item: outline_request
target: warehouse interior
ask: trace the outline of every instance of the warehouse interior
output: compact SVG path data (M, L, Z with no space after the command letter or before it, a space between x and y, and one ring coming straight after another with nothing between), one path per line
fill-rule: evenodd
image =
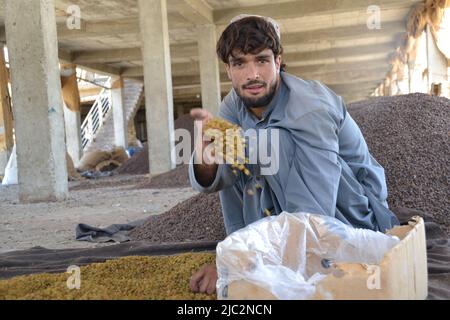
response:
M233 18L240 14L269 16L279 23L287 73L306 80L318 80L342 97L366 138L370 148L387 173L391 208L411 208L399 214L423 216L431 240L447 239L450 234L450 40L450 0L381 0L377 1L267 0L0 0L0 7L0 157L0 254L0 267L15 259L52 259L51 250L58 250L70 260L69 249L94 250L79 252L87 268L96 268L90 264L104 261L137 277L139 262L149 270L141 277L155 277L152 270L179 263L186 267L183 277L205 262L215 260L211 252L225 236L218 195L200 195L190 186L186 164L177 163L174 150L178 141L174 132L181 128L193 134L194 124L188 113L194 108L203 108L216 115L222 100L233 87L216 53L216 41ZM174 286L164 294L150 284L136 294L130 282L112 294L106 284L96 287L96 278L89 278L85 292L69 292L49 286L46 290L14 292L14 277L37 273L30 268L0 271L0 299L17 298L121 299L126 297L150 299L211 299L209 295L196 295ZM116 224L130 224L134 229L120 232L104 241L79 237L85 224L103 229ZM429 271L429 298L450 299L449 269L438 276ZM450 255L449 241L427 255ZM42 275L37 281L57 281L58 275ZM165 255L160 261L156 252L185 254L180 256ZM55 265L48 272L61 272L65 269ZM26 253L15 256L19 249ZM197 256L193 251L205 252Z

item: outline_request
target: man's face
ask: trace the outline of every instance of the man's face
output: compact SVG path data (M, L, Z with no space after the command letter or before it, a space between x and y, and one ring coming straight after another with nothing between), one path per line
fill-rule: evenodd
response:
M253 54L244 54L237 52L233 53L235 57L229 57L229 64L225 64L228 76L232 82L233 88L248 108L265 107L270 103L274 96L278 86L281 62L281 56L275 57L271 49L266 49L255 55Z

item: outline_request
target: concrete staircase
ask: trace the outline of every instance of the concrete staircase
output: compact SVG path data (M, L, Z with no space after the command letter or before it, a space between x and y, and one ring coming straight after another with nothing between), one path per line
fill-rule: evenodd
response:
M104 150L109 151L115 147L114 129L113 112L111 107L103 118L103 124L94 136L92 141L87 144L83 150L84 154L91 151L95 151ZM127 125L134 120L135 115L139 107L144 96L144 84L138 80L128 79L124 79L124 85L122 94L123 98L124 107L126 114Z

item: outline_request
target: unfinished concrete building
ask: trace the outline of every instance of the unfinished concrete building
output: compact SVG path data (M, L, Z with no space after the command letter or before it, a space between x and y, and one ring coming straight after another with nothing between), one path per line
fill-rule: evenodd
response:
M446 32L442 27L440 41L436 41L439 29L426 24L419 27L419 34L412 35L409 24L411 13L427 15L426 9L416 10L424 1L412 0L367 1L255 0L250 1L181 0L2 0L0 8L0 40L7 48L7 58L1 55L0 86L1 97L0 114L0 175L16 141L17 147L18 178L20 185L20 199L24 201L58 200L66 197L68 191L67 182L66 149L77 166L86 151L120 146L125 148L136 139L136 131L144 132L149 148L150 174L157 174L174 169L174 115L186 114L192 106L202 107L216 113L223 95L231 89L231 84L216 56L215 47L218 36L234 16L243 13L270 16L280 22L288 72L302 78L322 81L349 103L374 96L418 92L434 93L448 97L448 46L444 49ZM144 127L134 128L135 116L143 107L146 119L140 122ZM80 78L87 84L91 74L96 86L80 85Z

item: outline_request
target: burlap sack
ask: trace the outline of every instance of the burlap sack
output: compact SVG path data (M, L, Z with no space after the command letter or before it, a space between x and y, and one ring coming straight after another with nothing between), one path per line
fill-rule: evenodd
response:
M78 170L82 172L95 170L96 166L100 163L107 160L111 159L111 153L106 151L94 151L87 153L81 160L79 167L78 165Z
M66 151L66 159L67 165L68 177L69 181L72 181L83 180L83 178L78 172L75 168L73 161L69 154Z

